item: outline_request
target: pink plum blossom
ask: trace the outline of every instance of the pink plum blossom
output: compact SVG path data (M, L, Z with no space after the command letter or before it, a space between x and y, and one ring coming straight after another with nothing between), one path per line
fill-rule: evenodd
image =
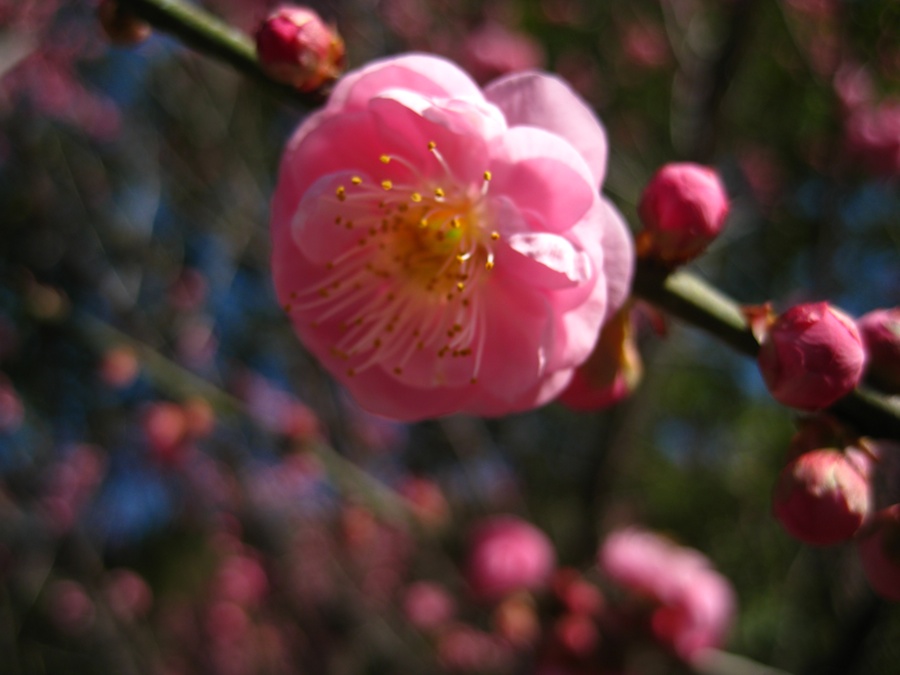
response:
M610 579L651 603L650 628L655 637L686 661L694 660L703 650L721 645L735 613L736 601L734 592L729 582L711 567L710 562L698 551L680 546L653 533L635 528L628 528L612 532L602 544L598 556L600 568Z
M644 189L638 207L638 212L644 227L638 238L638 254L642 257L656 260L668 265L677 265L688 261L699 255L722 230L729 212L730 206L726 191L716 171L708 167L691 163L669 163L658 170Z
M521 590L538 590L547 584L555 566L555 552L547 535L533 525L514 516L501 515L482 520L469 533L466 578L473 593L479 598L490 601L500 599L513 592Z
M806 452L789 463L780 475L773 499L773 510L777 519L792 536L806 543L816 545L832 545L846 540L854 535L869 515L872 508L871 493L867 479L844 454L834 449L823 448Z
M857 323L868 357L866 376L881 389L892 394L900 394L900 307L873 310L860 318Z
M461 412L492 416L534 408L557 396L592 350L604 321L625 301L632 273L632 245L623 219L599 193L606 167L606 133L592 112L561 80L543 73L519 73L494 82L483 91L458 67L438 57L411 54L377 61L340 79L326 106L306 119L286 147L272 206L273 268L276 291L301 340L369 411L399 420L413 420Z
M805 410L818 410L829 406L848 393L858 384L864 370L865 354L860 335L852 319L826 302L796 305L778 317L763 336L758 357L758 364L767 387L774 398L785 405Z

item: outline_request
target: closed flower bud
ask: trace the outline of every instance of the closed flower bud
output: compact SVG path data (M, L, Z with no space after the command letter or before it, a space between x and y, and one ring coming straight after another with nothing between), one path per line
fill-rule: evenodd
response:
M512 516L496 516L480 522L470 534L466 578L474 594L483 600L498 600L511 593L522 590L536 590L547 584L555 565L555 553L548 537L540 530L531 524Z
M345 59L345 49L343 41L334 28L329 26L310 8L285 6L277 10L266 19L256 34L257 52L261 66L272 78L291 85L300 91L309 92L335 80L342 72Z
M645 229L637 237L638 256L673 266L689 261L699 255L723 229L729 210L729 201L724 187L715 171L707 167L690 163L670 163L660 169L645 188L638 206L638 212Z
M825 302L797 305L780 316L763 336L758 357L758 364L767 387L774 398L785 405L804 410L818 410L829 406L854 389L861 377L865 363L865 353L859 333L852 319Z
M868 482L855 465L842 453L833 449L818 449L804 454L791 462L784 468L779 478L773 500L773 510L777 519L792 536L805 543L816 545L832 545L846 540L853 536L871 512L871 497Z
M890 309L880 309L870 312L859 319L857 323L867 354L868 359L866 376L874 385L890 394L900 394L900 306Z
M859 540L858 549L865 576L875 592L887 599L900 602L900 504L895 504L878 513L873 520L873 526L868 536Z

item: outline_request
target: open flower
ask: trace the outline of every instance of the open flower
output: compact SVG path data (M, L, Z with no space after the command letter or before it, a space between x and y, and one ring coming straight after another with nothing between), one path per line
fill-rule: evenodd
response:
M283 157L272 213L273 267L276 291L302 341L369 411L408 421L461 411L485 415L500 415L541 405L559 394L591 351L604 320L625 300L632 272L632 243L621 217L599 194L606 163L605 131L584 103L559 79L540 73L521 73L498 80L482 91L456 66L440 58L413 54L377 61L340 79L325 108L308 117L295 133Z

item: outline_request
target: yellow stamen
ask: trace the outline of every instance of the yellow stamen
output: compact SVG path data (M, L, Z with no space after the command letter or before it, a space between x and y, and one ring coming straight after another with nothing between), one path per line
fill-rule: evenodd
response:
M387 191L391 190L393 186L391 181L389 180L383 180L381 183L381 187L386 191Z

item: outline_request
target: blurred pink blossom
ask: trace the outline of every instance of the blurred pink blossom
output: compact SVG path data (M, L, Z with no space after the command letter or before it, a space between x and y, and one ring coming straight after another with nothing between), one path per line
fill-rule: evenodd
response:
M679 546L651 532L630 528L611 533L602 544L598 556L600 568L611 580L653 603L650 620L653 633L661 643L667 645L682 659L690 661L705 649L720 646L734 618L736 601L734 592L729 582L711 567L709 561L697 551Z
M610 289L627 286L632 265L623 221L597 191L605 175L606 141L602 127L587 106L560 80L540 73L515 74L491 84L483 93L458 67L439 58L414 54L380 60L349 74L338 83L326 107L308 118L294 134L283 158L272 209L273 269L277 293L302 341L369 411L396 419L413 420L463 411L483 415L500 415L541 405L556 397L591 351L603 322L610 314Z
M552 544L547 535L533 525L514 516L498 515L479 522L469 531L465 567L465 576L471 590L477 598L490 601L498 600L515 591L522 590L539 590L547 584L554 569L556 558Z
M888 177L900 176L900 101L890 100L875 105L858 107L845 119L844 142L848 155L873 174Z
M444 586L436 582L420 581L411 584L404 590L401 601L401 605L405 618L416 628L423 631L431 631L446 625L456 615L456 603L453 597Z
M496 22L488 22L469 32L462 46L461 63L477 82L484 83L507 74L543 67L545 59L542 48L534 39L523 33L515 32Z

